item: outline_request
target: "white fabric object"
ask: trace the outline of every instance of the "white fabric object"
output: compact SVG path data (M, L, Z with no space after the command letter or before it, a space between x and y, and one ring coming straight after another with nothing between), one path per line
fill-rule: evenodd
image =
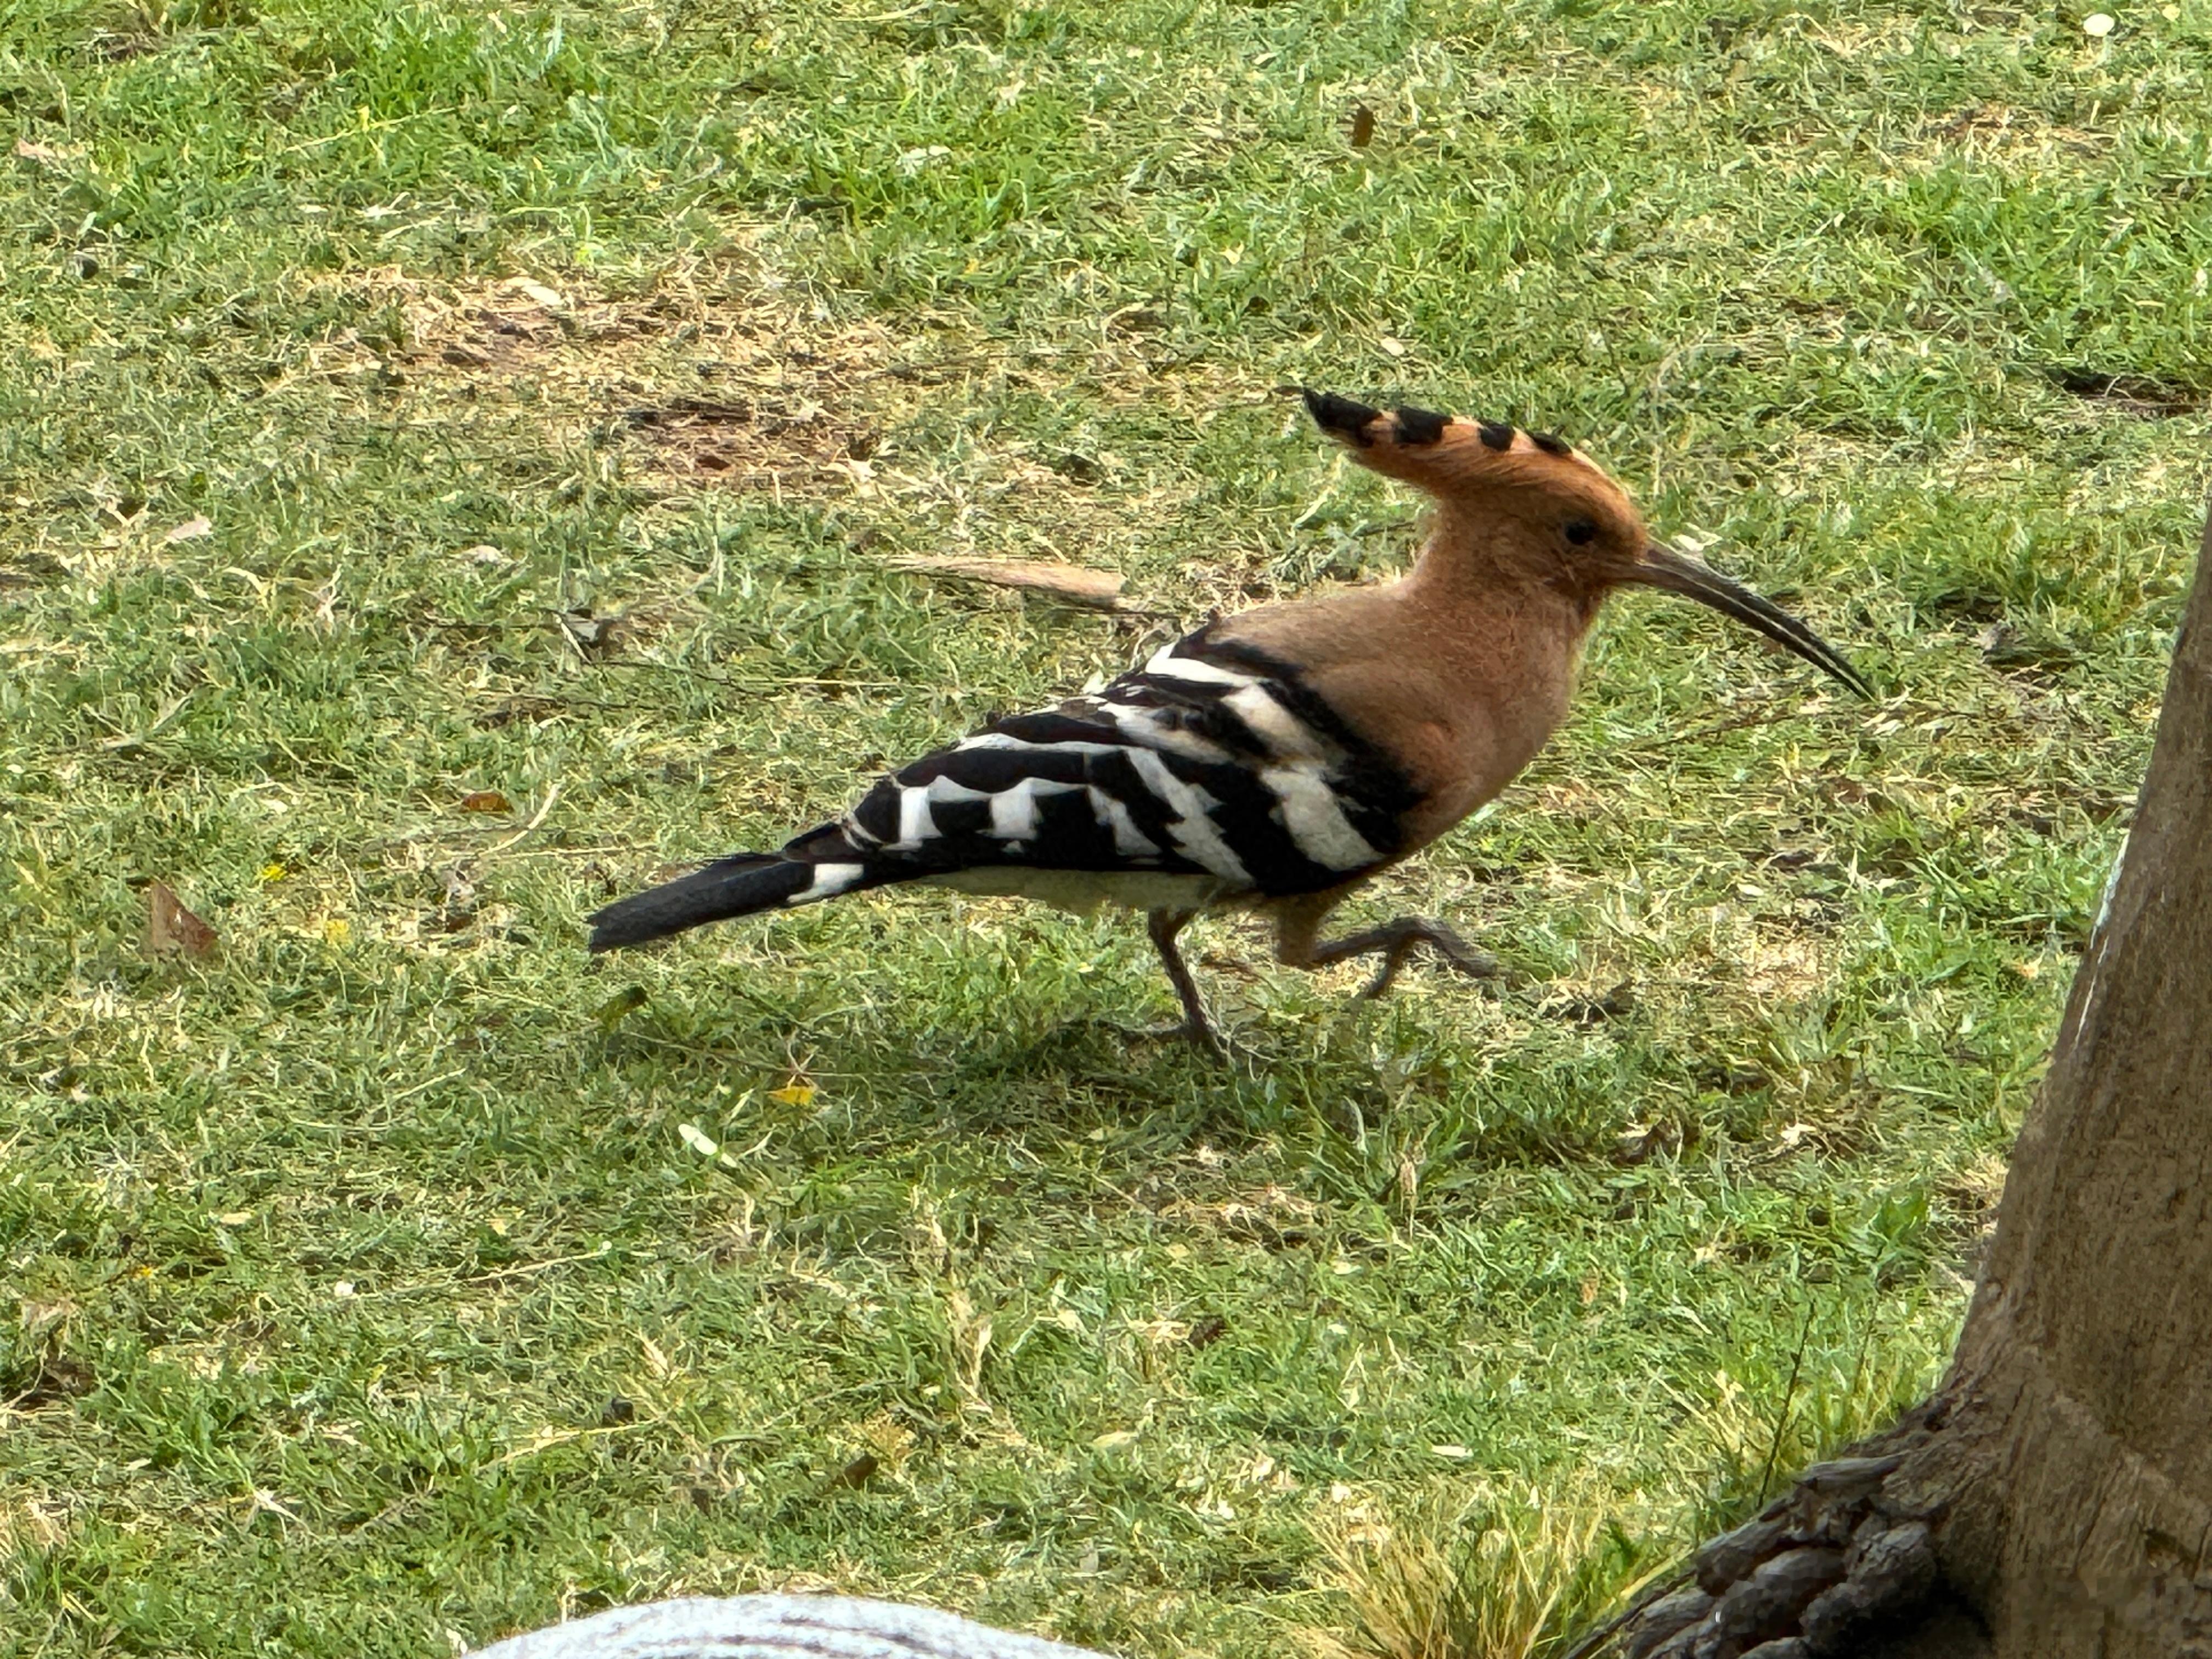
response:
M935 1609L842 1596L754 1595L729 1598L685 1598L616 1609L503 1640L476 1651L475 1659L1101 1659L1091 1650L1005 1632Z

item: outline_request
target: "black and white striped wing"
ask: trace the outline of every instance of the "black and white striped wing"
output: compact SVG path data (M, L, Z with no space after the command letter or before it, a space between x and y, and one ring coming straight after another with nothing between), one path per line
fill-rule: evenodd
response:
M783 854L817 864L817 887L793 903L866 884L997 870L1188 876L1214 897L1292 895L1329 888L1390 860L1403 843L1398 821L1418 795L1400 769L1358 738L1284 662L1206 629L1156 653L1142 669L1052 710L1005 719L880 781L843 818L792 842Z

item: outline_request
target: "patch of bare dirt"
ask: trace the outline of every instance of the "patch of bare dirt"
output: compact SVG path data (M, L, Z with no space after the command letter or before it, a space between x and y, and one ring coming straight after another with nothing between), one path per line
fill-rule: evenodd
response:
M866 422L834 413L810 398L720 399L679 396L660 404L627 409L620 417L627 428L641 435L660 469L699 483L732 488L809 488L866 477L856 463L866 463L881 444L881 434Z
M423 281L394 270L352 274L343 281L360 322L317 349L315 368L326 376L362 379L386 393L449 408L526 405L543 426L615 437L632 472L680 487L817 493L865 482L885 424L951 349L928 332L902 334L872 322L847 323L814 313L774 283L725 269L666 273L650 292L620 297L520 276L469 286Z
M1765 1004L1800 1001L1816 994L1827 982L1828 965L1822 941L1799 934L1755 931L1737 942L1736 961L1741 969L1744 988Z
M1218 366L1160 356L1158 342L1104 318L1094 331L1026 340L986 333L957 315L843 316L781 279L767 261L740 252L669 269L629 294L595 290L574 273L453 283L392 269L330 273L315 280L323 307L343 319L288 373L349 387L386 417L468 429L476 453L561 452L562 469L587 465L672 508L710 492L848 503L898 533L880 536L888 554L925 546L935 556L1026 568L1048 565L1133 574L1156 560L1158 532L1197 491L1192 474L1155 456L1118 456L1090 431L1059 429L1048 440L943 417L947 409L988 412L1021 395L1078 386L1085 402L1180 410L1200 427L1236 406L1267 404L1272 392L1252 382L1225 383ZM1266 596L1258 550L1229 546L1201 568L1178 571L1162 598L1182 612ZM969 585L976 604L1020 603L985 583Z
M2197 388L2152 376L2104 373L2087 368L2059 367L2047 370L2050 378L2063 389L2087 402L2142 418L2163 419L2194 413L2205 407L2207 395Z
M664 292L624 301L562 289L527 277L513 277L469 288L403 283L399 300L406 322L406 340L389 360L420 369L432 363L469 372L562 372L556 359L596 357L603 367L615 367L611 360L635 354L623 349L672 333L704 313L704 297Z

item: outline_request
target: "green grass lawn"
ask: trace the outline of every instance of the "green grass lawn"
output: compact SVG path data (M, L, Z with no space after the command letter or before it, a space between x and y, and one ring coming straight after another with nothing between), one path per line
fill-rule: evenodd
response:
M1350 1617L1340 1562L1533 1502L1604 1520L1620 1559L1656 1559L1925 1386L1949 1346L1978 1238L2142 766L2201 508L2212 368L2212 9L2136 4L2100 40L2074 6L1567 0L1474 4L641 0L557 5L312 0L14 0L0 21L0 1652L436 1658L562 1614L664 1594L818 1585L920 1600L1134 1656L1279 1654ZM1231 1069L1119 1034L1172 1010L1139 927L944 896L884 894L594 963L579 918L668 864L781 839L920 748L1117 671L1182 618L1402 565L1414 507L1319 442L1277 388L1297 381L1560 430L1619 473L1666 532L1793 605L1881 683L1870 708L1691 606L1631 597L1601 624L1571 726L1501 803L1353 907L1449 915L1516 971L1503 991L1418 969L1385 1005L1274 967L1248 923L1197 927L1201 976L1252 1057ZM1049 557L1127 574L1133 613L1111 617L897 568L913 553ZM212 956L149 952L155 881L215 927Z

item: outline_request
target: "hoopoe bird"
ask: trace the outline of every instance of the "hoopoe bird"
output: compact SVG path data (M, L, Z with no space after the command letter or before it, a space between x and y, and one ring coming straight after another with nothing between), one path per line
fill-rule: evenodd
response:
M1321 937L1323 918L1356 887L1434 841L1494 797L1529 763L1564 719L1583 642L1603 600L1615 588L1639 584L1686 596L1752 627L1865 696L1872 693L1850 664L1802 623L1704 562L1654 541L1625 491L1560 439L1412 408L1384 412L1338 396L1306 391L1307 410L1361 465L1427 492L1437 508L1418 560L1403 579L1267 605L1210 622L1097 692L995 722L881 779L842 817L799 835L775 853L742 853L603 908L592 917L593 951L638 945L719 920L801 906L884 885L915 882L976 894L1022 896L1084 910L1108 902L1140 911L1185 1015L1179 1033L1220 1047L1176 939L1194 915L1229 907L1272 916L1280 963L1310 970L1363 956L1381 960L1362 997L1385 992L1414 950L1426 946L1457 971L1484 977L1498 969L1441 921L1410 915L1331 939Z

